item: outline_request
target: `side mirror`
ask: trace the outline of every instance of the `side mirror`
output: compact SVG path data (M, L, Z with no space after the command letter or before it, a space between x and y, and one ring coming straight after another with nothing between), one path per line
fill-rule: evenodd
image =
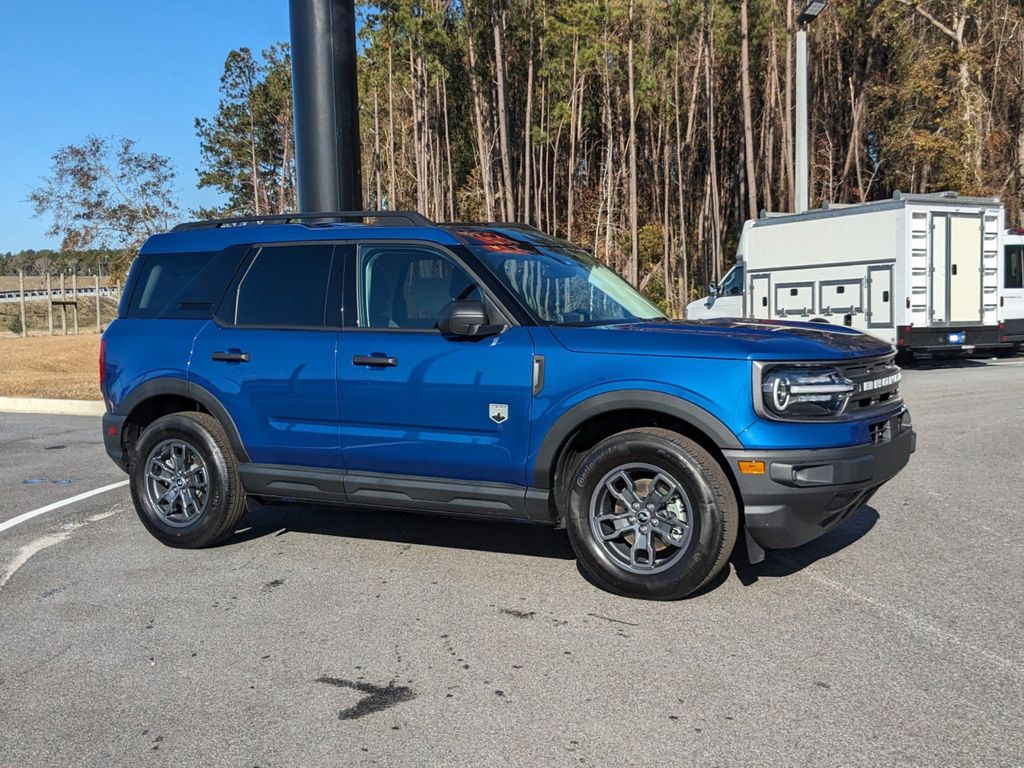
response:
M452 301L442 310L437 323L438 328L444 336L455 337L478 338L497 334L504 330L504 325L489 325L487 313L482 301Z
M718 286L716 281L710 281L707 286L708 296L713 297L717 296L718 290Z

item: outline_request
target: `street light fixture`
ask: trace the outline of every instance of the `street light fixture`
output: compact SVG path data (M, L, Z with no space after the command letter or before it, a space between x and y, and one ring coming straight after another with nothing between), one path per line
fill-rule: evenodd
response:
M807 86L808 78L807 55L807 35L806 28L809 23L815 20L826 7L827 0L811 0L797 18L796 81L795 200L797 214L808 210L809 200L808 118L808 107Z
M827 3L827 0L812 0L805 8L797 18L798 25L804 25L813 20L823 11Z

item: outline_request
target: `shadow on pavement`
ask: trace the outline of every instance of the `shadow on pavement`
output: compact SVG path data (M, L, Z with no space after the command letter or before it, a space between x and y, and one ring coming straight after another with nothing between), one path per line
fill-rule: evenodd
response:
M544 525L415 514L392 510L276 503L261 506L247 514L241 527L220 546L232 546L268 536L277 536L291 532L509 554L570 560L575 558L565 532ZM847 521L821 538L795 549L767 551L765 561L755 565L750 564L741 548L736 548L731 563L743 586L750 586L763 577L783 577L791 575L824 558L831 556L859 540L871 530L879 519L879 513L871 506L865 506L854 512ZM696 598L713 591L728 579L729 570L727 566L709 583L685 599ZM599 587L580 569L581 575L594 586Z
M879 519L879 513L871 506L864 506L852 513L850 517L836 528L820 538L795 549L781 550L768 550L764 562L754 565L746 561L745 555L738 547L733 563L737 576L745 587L756 583L760 577L783 577L791 575L822 559L830 556L846 548L863 537L872 529Z
M928 358L921 358L912 362L904 360L902 365L905 369L914 370L954 369L963 368L983 368L990 364L1024 359L1019 355L1004 355L979 354L968 356L939 356Z
M230 546L262 537L292 532L401 543L563 559L575 559L565 533L544 525L412 514L388 509L375 510L358 508L276 503L260 507L250 512L243 518L241 527L221 546Z

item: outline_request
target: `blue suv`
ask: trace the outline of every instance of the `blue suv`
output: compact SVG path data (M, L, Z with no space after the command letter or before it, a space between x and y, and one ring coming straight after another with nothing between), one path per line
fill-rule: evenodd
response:
M234 531L247 506L269 498L536 522L565 528L583 569L596 583L619 594L656 599L676 599L701 588L723 568L738 542L753 563L768 549L800 546L838 525L906 464L916 442L890 346L854 330L828 325L732 320L672 321L608 268L578 247L528 226L507 224L433 224L415 213L349 212L196 222L149 238L131 267L118 316L103 336L100 366L106 450L129 473L132 498L142 523L165 545L194 548L213 545Z

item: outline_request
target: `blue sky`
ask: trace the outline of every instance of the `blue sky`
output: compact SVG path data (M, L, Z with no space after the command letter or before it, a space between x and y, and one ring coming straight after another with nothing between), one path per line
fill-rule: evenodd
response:
M195 170L200 160L193 119L215 113L220 76L228 51L245 45L256 52L288 37L288 0L0 0L0 252L60 245L44 234L50 221L35 218L25 197L49 171L51 154L60 146L81 141L87 134L122 135L137 139L139 148L169 156L177 172L177 192L184 208L217 202L218 196L209 190L197 191Z

